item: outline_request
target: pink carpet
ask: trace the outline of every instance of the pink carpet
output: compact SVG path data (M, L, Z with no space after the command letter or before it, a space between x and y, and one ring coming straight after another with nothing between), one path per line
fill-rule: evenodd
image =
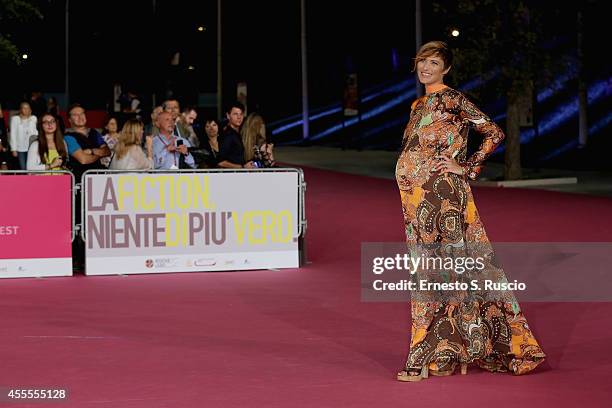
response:
M612 396L612 303L539 303L521 304L535 335L549 358L530 375L489 374L471 366L468 376L433 378L416 383L399 383L393 377L403 364L409 340L409 305L401 303L364 303L360 302L359 254L361 241L402 241L403 233L399 196L394 182L306 168L309 266L297 270L93 277L0 280L0 387L63 387L69 389L69 402L57 406L86 407L327 407L470 406L607 407ZM475 199L490 238L495 241L610 241L612 237L612 199L530 190L476 188Z

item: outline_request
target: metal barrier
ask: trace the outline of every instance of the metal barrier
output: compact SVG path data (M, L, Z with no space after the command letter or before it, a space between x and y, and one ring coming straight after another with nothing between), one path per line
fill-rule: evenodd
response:
M91 174L160 174L168 173L170 174L191 173L246 173L250 174L255 173L263 173L268 172L279 173L294 172L298 174L298 189L299 193L298 202L298 213L300 217L298 221L298 232L297 237L304 237L307 225L305 209L305 197L306 185L303 170L298 168L267 168L263 169L186 169L164 170L88 170L83 173L80 183L77 185L77 189L81 189L82 193L80 207L82 221L84 219L85 211L85 204L84 197L86 197L86 187L83 181L86 175ZM80 230L80 236L83 241L86 241L85 230L80 224L77 228Z
M0 234L2 239L0 259L0 278L17 278L73 276L73 252L71 247L77 242L75 221L76 205L75 195L77 191L74 176L69 171L38 170L34 171L20 170L0 171L0 188L3 193Z
M86 269L91 268L91 274L106 274L106 270L115 270L119 273L145 273L137 266L146 258L147 268L154 268L149 272L158 272L157 266L153 267L147 265L160 257L177 256L184 262L187 257L196 253L193 239L200 240L191 234L191 244L183 242L185 252L167 251L178 244L174 234L180 231L202 231L200 221L189 218L189 227L186 219L180 228L174 217L199 217L205 213L191 212L197 208L211 210L211 217L226 214L233 215L237 211L238 216L247 218L234 218L234 226L238 235L230 235L229 247L222 246L225 250L215 252L202 248L201 257L208 253L212 256L223 256L232 254L235 259L243 254L251 254L243 258L245 264L237 269L256 269L294 267L288 257L291 252L286 249L279 252L279 257L271 257L269 265L262 257L271 250L269 245L284 245L292 240L294 242L295 266L303 266L306 262L306 247L304 238L307 228L305 202L306 185L303 170L295 168L275 168L271 169L194 169L168 170L89 170L84 173L80 181L81 197L81 224L76 227L80 229L80 237L87 247L86 258ZM208 188L208 180L215 180L214 193L220 194L221 206L219 210L201 201L194 208L187 204L197 194L192 192L184 193L195 187L183 183L182 191L180 178L169 179L153 177L166 175L179 176L185 174L203 180L204 184L195 183L196 189L206 185L206 198L210 192ZM166 230L166 239L172 235L171 241L162 240L153 242L172 242L159 251L152 252L148 239L141 241L141 234L149 238L150 228L157 228L157 217L162 214L166 214L167 220L172 219L172 224L167 224L164 220L161 228L173 224L170 230ZM274 205L274 180L279 180L279 203L292 203L282 211ZM266 185L260 197L264 206L260 208L249 200L258 186ZM290 180L285 177L273 178L269 174L290 173L296 176L289 179L296 180L295 191ZM239 174L244 176L227 179L227 189L223 183L223 174ZM287 213L296 223L285 224ZM126 257L124 248L135 248ZM124 182L131 186L126 190L119 186ZM291 229L284 229L281 234L282 225L292 225ZM199 178L198 175L211 175L212 178ZM232 202L238 205L228 213L224 209L234 208ZM225 257L217 262L232 262ZM117 176L135 176L128 179L122 179ZM263 252L257 249L264 241ZM119 233L114 232L115 225L119 225ZM268 174L268 176L257 179L261 174ZM247 260L252 267L245 267ZM245 188L245 196L239 193ZM150 227L143 223L153 222ZM201 270L229 270L227 269L208 269ZM112 206L121 210L114 212ZM108 263L104 264L102 259L108 259ZM98 177L109 176L102 179L91 178ZM126 198L128 206L123 206ZM221 268L219 263L213 268ZM115 218L119 224L113 224ZM129 221L129 228L124 223ZM157 239L154 234L150 239ZM152 176L151 180L144 176ZM244 199L248 201L233 201ZM167 273L167 268L161 267ZM88 236L93 233L95 237ZM212 226L214 232L214 220Z
M272 169L193 169L171 170L144 170L132 171L110 170L89 170L84 173L79 183L75 183L75 177L71 172L64 170L42 170L32 171L12 170L0 171L0 175L42 175L47 176L60 175L70 175L70 196L71 210L70 214L71 226L71 243L79 236L83 243L87 244L86 212L87 187L85 180L87 175L96 174L135 174L142 173L154 175L165 174L197 173L204 174L229 174L236 173L256 175L262 173L297 173L297 213L297 219L293 225L296 236L292 236L298 244L299 256L299 264L303 265L306 261L305 236L307 225L305 206L305 196L306 184L302 170L295 168L274 168ZM81 192L80 203L80 222L77 224L77 196Z
M0 175L25 175L23 176L32 175L38 175L51 176L59 174L65 174L70 175L71 179L71 229L72 237L71 239L73 242L76 236L76 231L77 227L75 218L76 210L75 212L76 196L77 192L79 188L79 185L75 184L75 177L70 171L66 170L1 170Z

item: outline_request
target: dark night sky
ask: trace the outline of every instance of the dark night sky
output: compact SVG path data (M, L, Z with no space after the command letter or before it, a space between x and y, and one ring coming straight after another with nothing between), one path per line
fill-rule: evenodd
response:
M118 80L147 97L154 90L162 97L169 76L179 77L179 91L187 101L195 101L197 92L216 92L216 1L197 2L157 0L155 16L152 1L107 0L103 2L71 0L70 5L70 67L71 99L81 101L93 107L103 108L108 100L113 80ZM247 80L250 101L276 117L297 113L300 108L300 27L299 0L286 1L227 1L223 8L223 63L224 94L228 100L234 94L236 81ZM391 48L398 48L407 55L413 52L414 42L411 10L397 11L391 1L383 0L378 7L365 6L346 1L329 2L308 0L308 23L309 73L312 105L333 102L341 96L345 69L349 59L359 68L361 86L392 79ZM16 80L10 83L10 95L14 97L35 88L48 92L64 92L64 2L39 0L44 20L30 23L27 29L19 25L14 30L14 41L31 56L26 63L18 68L6 68ZM169 60L175 51L181 51L179 72L170 71ZM196 31L199 24L208 27L205 33ZM189 65L196 67L194 71L186 70Z
M79 101L92 108L105 108L110 99L111 85L116 80L137 91L149 105L153 90L162 99L170 78L179 78L174 83L180 98L187 103L196 102L197 92L213 93L216 87L216 0L195 1L173 0L114 0L98 1L72 0L70 28L70 76L72 101ZM367 3L343 0L337 1L307 0L308 53L311 106L319 106L340 100L348 60L358 68L360 88L410 75L410 61L414 54L414 28L413 3L384 0ZM249 102L272 120L299 112L301 107L300 60L300 31L299 0L273 1L223 1L223 57L224 101L234 98L236 82L247 80ZM47 92L64 92L64 1L36 0L45 19L24 24L11 24L2 29L10 31L19 47L31 56L21 67L3 66L4 78L12 78L4 87L3 103L17 100L35 87ZM445 31L430 14L427 1L423 1L424 40L445 37ZM172 71L168 62L176 50L181 52L181 65ZM400 57L399 71L392 68L392 49L397 50ZM196 31L199 24L207 27L206 33ZM192 64L196 70L186 70Z

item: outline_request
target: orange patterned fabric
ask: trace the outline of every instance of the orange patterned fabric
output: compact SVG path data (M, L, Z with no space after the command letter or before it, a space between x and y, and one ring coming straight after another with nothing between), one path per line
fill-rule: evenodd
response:
M483 167L483 163L504 139L503 131L460 92L448 87L420 98L413 104L409 122L404 130L402 149L396 168L396 177L401 197L407 244L435 243L455 245L465 243L489 243L467 179L476 179ZM405 369L418 372L426 363L433 370L448 370L458 363L474 363L489 371L508 371L518 375L531 371L544 360L545 355L535 339L517 302L509 301L472 300L452 304L441 301L424 302L413 300L411 305L412 319L411 342ZM441 175L431 171L437 154L449 154L465 169L465 177L454 174ZM469 128L473 128L484 137L479 150L467 158L467 140Z

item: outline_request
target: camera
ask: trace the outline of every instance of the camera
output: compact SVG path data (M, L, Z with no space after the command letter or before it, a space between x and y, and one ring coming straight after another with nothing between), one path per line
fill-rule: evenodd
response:
M264 168L269 167L266 162L266 158L265 151L258 146L254 146L253 149L253 160L252 158L253 167L258 168Z

